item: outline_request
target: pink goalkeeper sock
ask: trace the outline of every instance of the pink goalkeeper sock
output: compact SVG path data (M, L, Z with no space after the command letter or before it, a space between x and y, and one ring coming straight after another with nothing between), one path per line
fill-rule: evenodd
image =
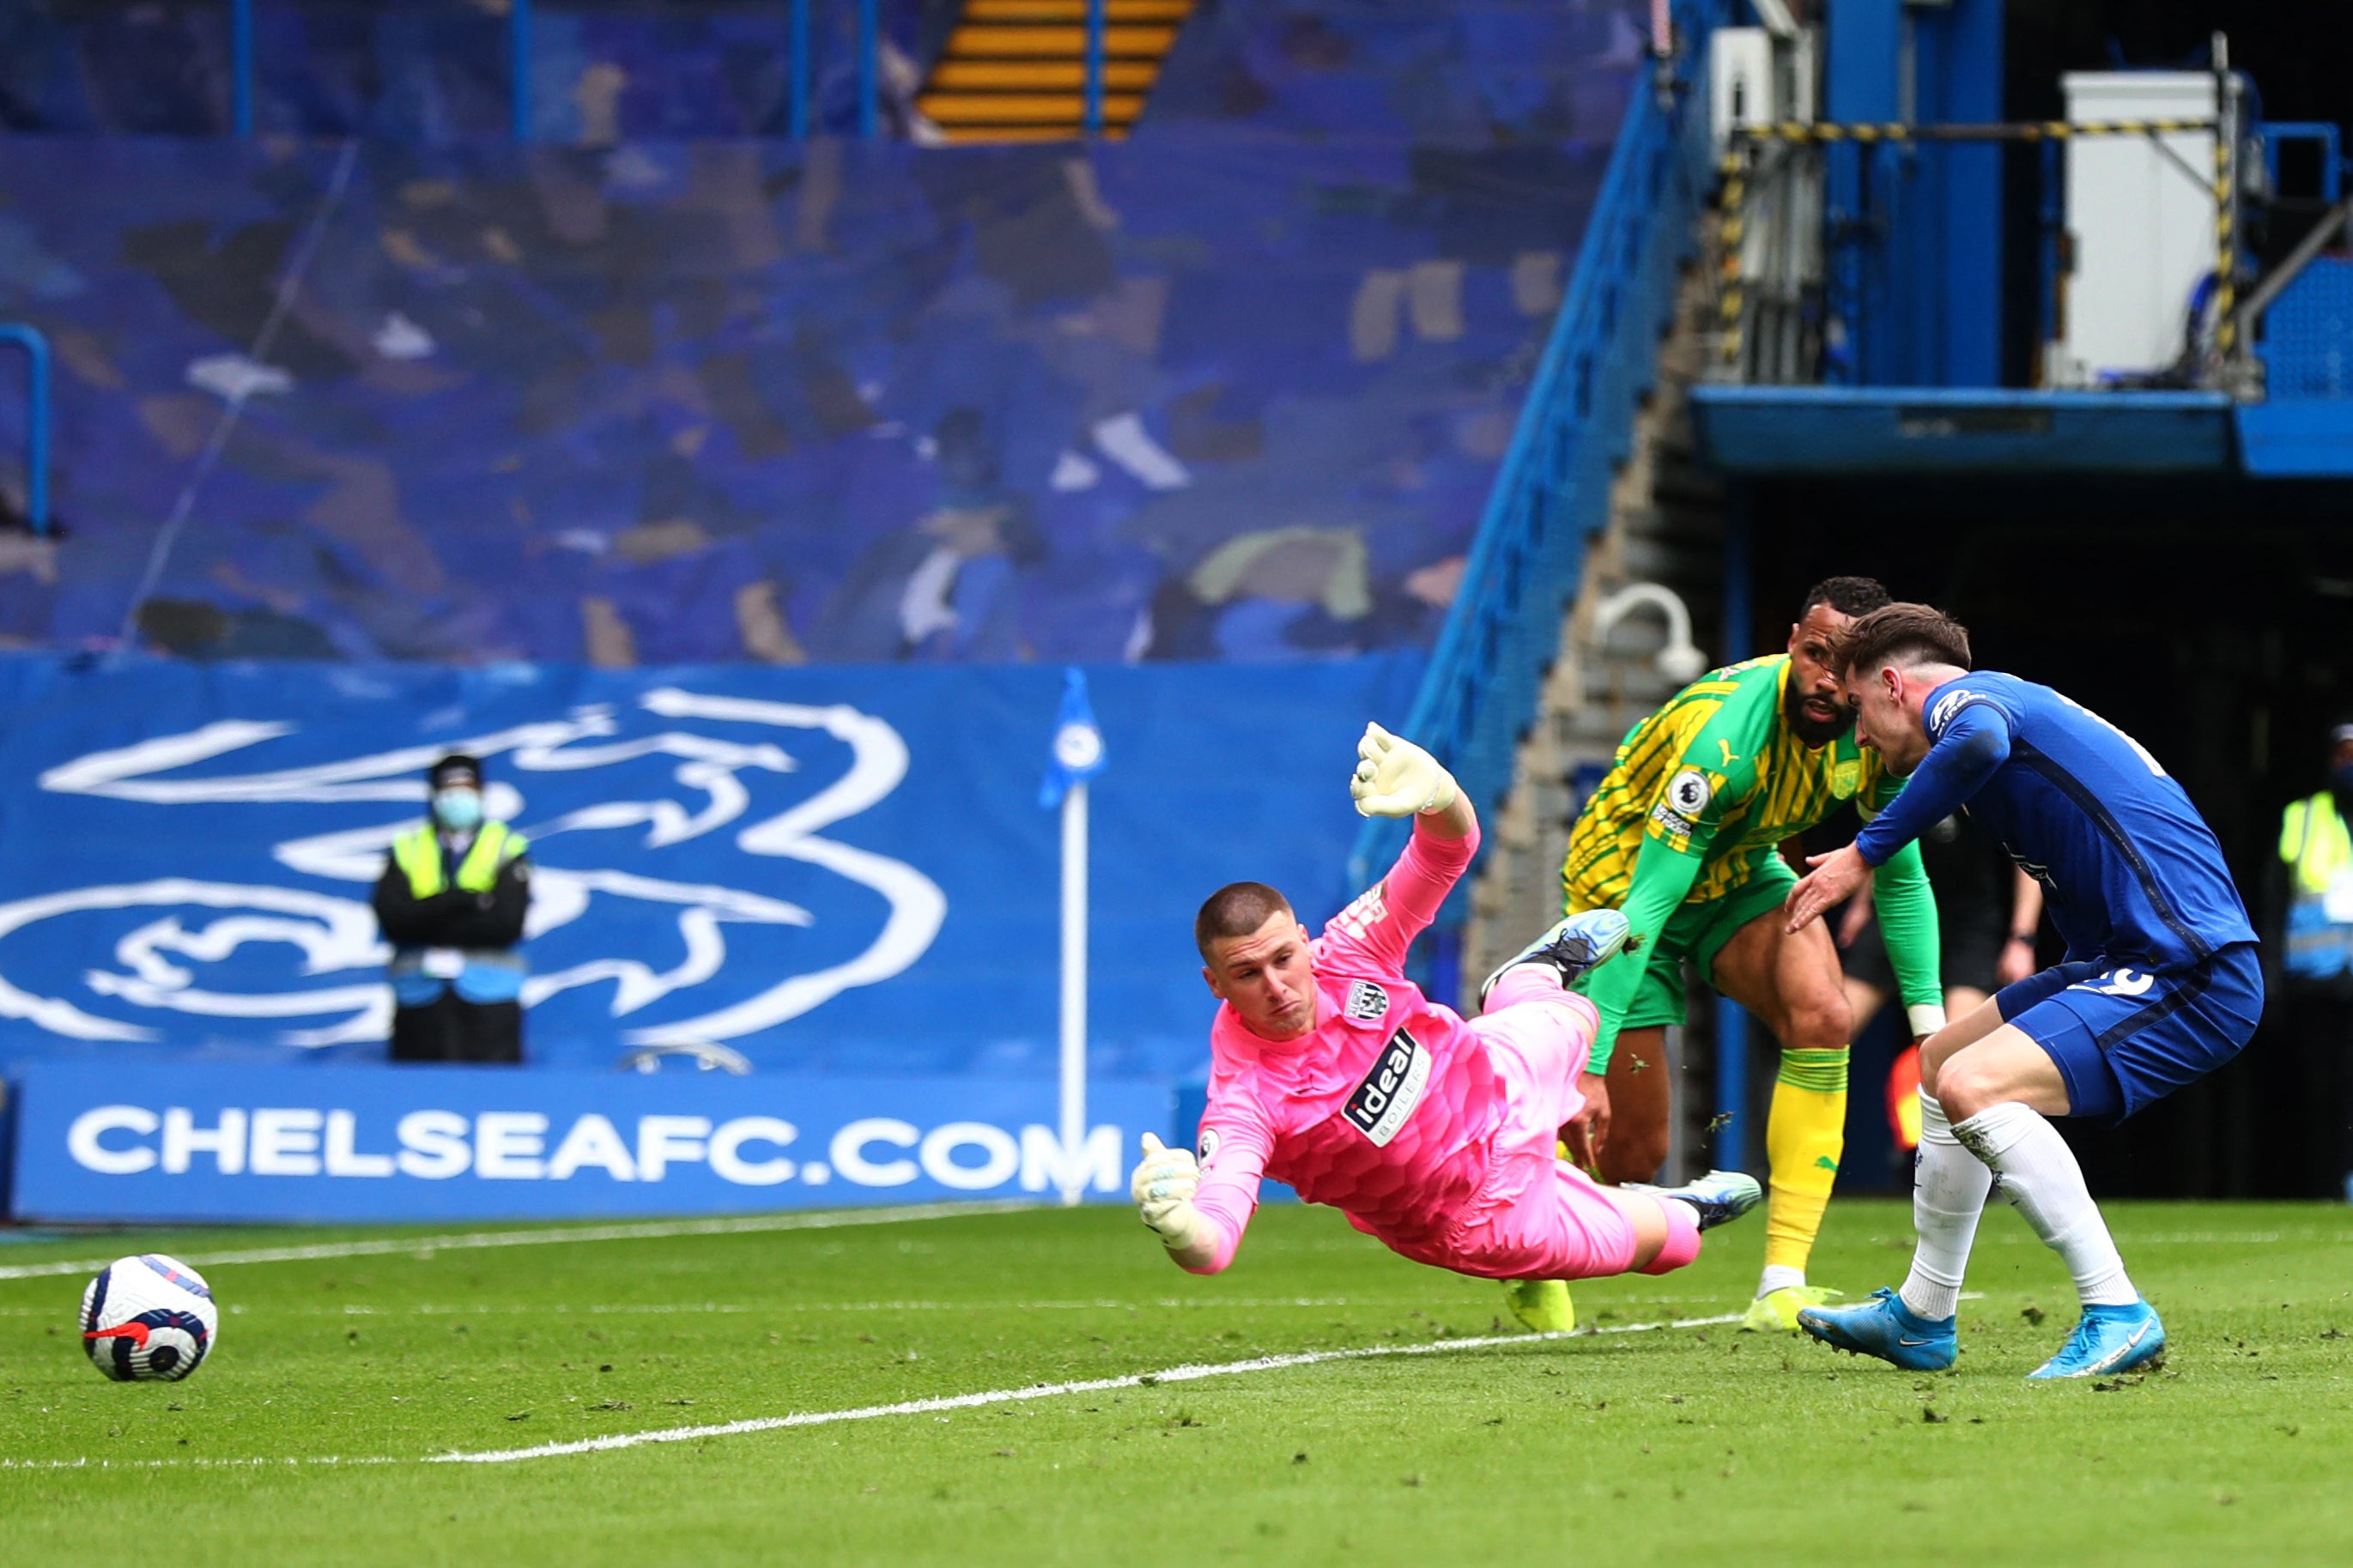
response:
M1651 1263L1637 1270L1644 1275L1662 1275L1687 1266L1699 1256L1702 1242L1696 1213L1690 1205L1673 1199L1657 1199L1667 1218L1668 1236L1660 1252Z

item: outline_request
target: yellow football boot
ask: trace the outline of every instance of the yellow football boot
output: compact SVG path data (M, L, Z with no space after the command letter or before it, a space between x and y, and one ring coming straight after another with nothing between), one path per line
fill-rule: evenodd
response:
M1574 1308L1567 1282L1556 1280L1515 1280L1504 1282L1506 1303L1514 1317L1530 1331L1541 1333L1567 1333L1575 1328L1576 1321Z
M1799 1331L1797 1313L1804 1308L1824 1305L1843 1298L1843 1292L1832 1289L1814 1286L1792 1286L1776 1289L1755 1299L1749 1305L1738 1328L1742 1331L1786 1332L1794 1333Z

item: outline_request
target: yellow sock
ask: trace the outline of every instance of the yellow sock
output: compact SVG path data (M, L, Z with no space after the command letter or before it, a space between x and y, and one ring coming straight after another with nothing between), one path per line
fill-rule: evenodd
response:
M1784 1049L1771 1102L1766 1135L1770 1181L1767 1215L1765 1265L1803 1271L1827 1208L1841 1153L1848 1089L1849 1051L1840 1047L1828 1049Z

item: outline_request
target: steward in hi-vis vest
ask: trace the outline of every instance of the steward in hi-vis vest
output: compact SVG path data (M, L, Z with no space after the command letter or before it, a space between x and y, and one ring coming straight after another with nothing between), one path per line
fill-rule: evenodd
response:
M2283 1142L2293 1150L2296 1185L2304 1194L2353 1198L2353 721L2337 725L2331 734L2327 788L2287 805L2282 816L2273 906L2281 915L2275 1002L2265 1024L2294 1058L2294 1133Z
M2340 981L2353 987L2353 833L2333 791L2324 790L2306 799L2291 802L2284 815L2279 851L2288 879L2284 952L2281 962L2285 974L2300 981Z
M436 763L428 774L430 816L396 837L372 900L385 939L395 949L389 970L395 1002L390 1055L395 1061L521 1062L522 988L529 968L518 952L530 900L527 841L501 821L485 820L480 763L471 756L451 754Z

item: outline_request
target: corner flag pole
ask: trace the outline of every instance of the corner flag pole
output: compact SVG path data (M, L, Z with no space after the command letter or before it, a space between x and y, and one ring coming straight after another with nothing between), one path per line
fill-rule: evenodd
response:
M1089 787L1083 781L1071 784L1061 804L1060 1062L1060 1130L1065 1158L1060 1200L1066 1207L1081 1202L1085 1174L1082 1159L1086 1138Z
M1060 806L1060 1132L1064 1155L1060 1198L1066 1207L1081 1203L1087 1176L1085 1159L1088 1128L1086 1117L1089 837L1089 779L1104 766L1104 746L1090 706L1083 672L1069 668L1051 748L1051 759L1040 790L1040 806Z

